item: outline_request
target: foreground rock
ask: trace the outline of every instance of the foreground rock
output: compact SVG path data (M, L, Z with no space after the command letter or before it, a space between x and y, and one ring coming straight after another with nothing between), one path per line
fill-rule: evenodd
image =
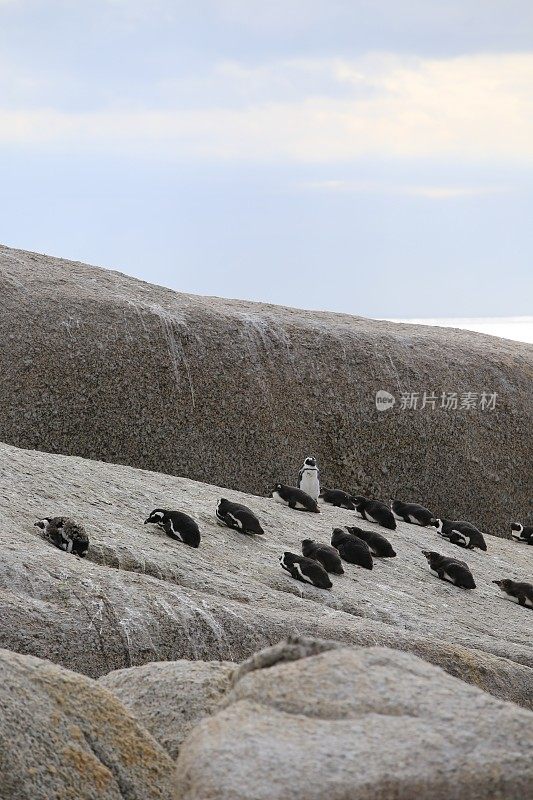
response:
M229 662L209 662L185 661L151 663L144 666L115 671L99 679L99 684L113 692L138 720L167 751L172 758L177 757L181 743L199 721L212 713L229 687L229 680L235 665Z
M336 578L330 592L295 581L279 568L278 557L285 550L297 551L304 537L327 541L333 526L356 522L355 513L323 506L320 514L297 513L268 499L249 496L188 480L75 458L21 450L0 444L0 645L15 651L41 656L92 677L147 662L186 659L239 661L290 634L306 634L349 644L384 645L410 651L501 698L531 706L533 702L533 613L504 600L491 581L506 576L524 580L533 577L533 548L488 536L488 553L463 553L431 531L400 523L397 530L388 534L399 556L376 562L372 572L346 564L346 575ZM83 522L92 541L84 561L60 551L42 539L32 522L39 517L66 513ZM198 551L175 542L156 529L142 524L148 512L158 506L181 509L198 519L203 537ZM420 550L429 544L442 552L465 558L473 569L478 589L466 593L430 575ZM256 539L216 525L214 509L222 493L255 509L265 529L265 535Z
M262 494L276 482L292 483L304 456L316 454L328 486L425 503L441 517L473 520L490 533L508 535L510 522L531 512L530 433L533 423L530 394L533 371L533 346L462 331L394 324L330 313L310 312L246 302L183 295L112 272L1 246L0 251L0 379L0 442L128 464ZM441 393L469 393L498 393L495 411L442 409ZM418 393L420 407L424 393L435 396L423 410L400 410L400 393ZM387 390L396 397L396 407L382 414L375 409L376 391Z
M0 654L0 706L2 710L0 725L0 797L4 800L117 800L165 800L169 797L172 763L166 753L136 721L121 703L91 680L63 669L43 660L18 655L2 650Z
M176 768L176 800L319 800L434 800L486 800L492 798L511 800L528 797L533 780L533 714L495 699L411 655L380 648L342 649L245 673L225 699L225 709L200 723L182 745Z

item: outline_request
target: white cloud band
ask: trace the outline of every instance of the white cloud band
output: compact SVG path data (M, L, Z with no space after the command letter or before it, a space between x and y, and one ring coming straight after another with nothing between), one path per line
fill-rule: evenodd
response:
M33 146L146 154L156 152L179 157L259 160L282 159L299 162L343 162L363 156L423 158L445 157L533 160L533 54L478 56L436 60L405 58L385 55L351 61L335 60L278 63L253 69L233 64L220 66L197 86L199 102L193 107L184 103L179 86L166 82L164 102L161 97L161 84L153 88L159 107L126 107L82 113L48 107L0 108L0 142L29 144ZM291 86L297 85L299 96L279 101L275 96L280 80ZM315 83L322 83L322 93L314 93ZM324 92L324 83L329 83L336 91Z

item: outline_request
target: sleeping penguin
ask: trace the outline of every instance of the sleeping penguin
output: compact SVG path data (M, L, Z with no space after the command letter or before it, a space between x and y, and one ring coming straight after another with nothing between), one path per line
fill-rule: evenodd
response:
M58 548L68 553L71 553L82 558L86 556L89 546L89 538L83 526L75 522L69 517L42 518L33 524L39 528L44 532L44 537Z
M279 559L281 567L290 573L293 578L302 582L309 583L318 588L329 589L333 586L325 569L318 561L286 551Z
M143 524L155 524L166 533L167 536L195 548L199 547L201 537L199 527L195 520L183 512L160 509L154 509Z
M528 544L533 545L533 526L525 526L520 523L511 523L511 534L512 538L518 541L524 542Z
M319 562L328 573L339 574L344 574L344 570L339 553L333 546L317 542L310 539L304 539L301 543L303 556Z
M373 566L373 561L371 551L369 545L364 541L355 535L348 532L346 529L334 528L331 539L331 545L338 550L340 557L346 562L360 566L367 569L372 570Z
M502 579L493 581L503 593L506 599L525 607L533 609L533 585L525 582L516 582L510 579Z
M392 499L391 502L391 509L396 519L401 520L407 523L423 526L429 526L434 518L434 514L426 508L418 504L410 503L405 503L399 500Z
M371 500L363 496L355 496L353 499L358 513L360 514L362 518L368 521L376 523L391 530L396 530L396 521L392 512L388 506L383 502L379 500Z
M368 546L373 556L387 558L396 557L396 553L388 539L376 531L372 531L361 528L357 526L345 526L346 531L364 541Z
M241 504L232 502L222 497L217 504L216 513L217 518L222 524L246 534L254 534L258 535L265 534L258 519L252 511L247 507Z
M483 551L487 551L487 546L482 532L469 522L461 521L454 521L437 518L431 521L430 525L435 528L441 536L448 539L452 544L469 549L478 548Z
M476 587L472 574L467 564L463 561L440 554L434 551L428 551L422 550L422 554L426 557L431 573L438 577L442 580L447 581L458 587L466 589L475 589Z

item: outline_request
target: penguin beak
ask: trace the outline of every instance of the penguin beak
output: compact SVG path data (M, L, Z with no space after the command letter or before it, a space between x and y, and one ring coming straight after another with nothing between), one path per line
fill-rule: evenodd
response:
M492 582L497 585L500 586L501 582L502 581L494 580Z
M144 522L143 524L151 523L150 522L150 518L147 518Z

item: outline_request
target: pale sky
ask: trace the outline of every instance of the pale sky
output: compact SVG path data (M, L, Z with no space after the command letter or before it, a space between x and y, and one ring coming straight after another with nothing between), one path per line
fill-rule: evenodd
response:
M327 0L199 0L195 3L165 0L0 0L0 241L5 244L106 266L180 290L381 317L521 316L532 312L533 84L533 4L527 0Z

